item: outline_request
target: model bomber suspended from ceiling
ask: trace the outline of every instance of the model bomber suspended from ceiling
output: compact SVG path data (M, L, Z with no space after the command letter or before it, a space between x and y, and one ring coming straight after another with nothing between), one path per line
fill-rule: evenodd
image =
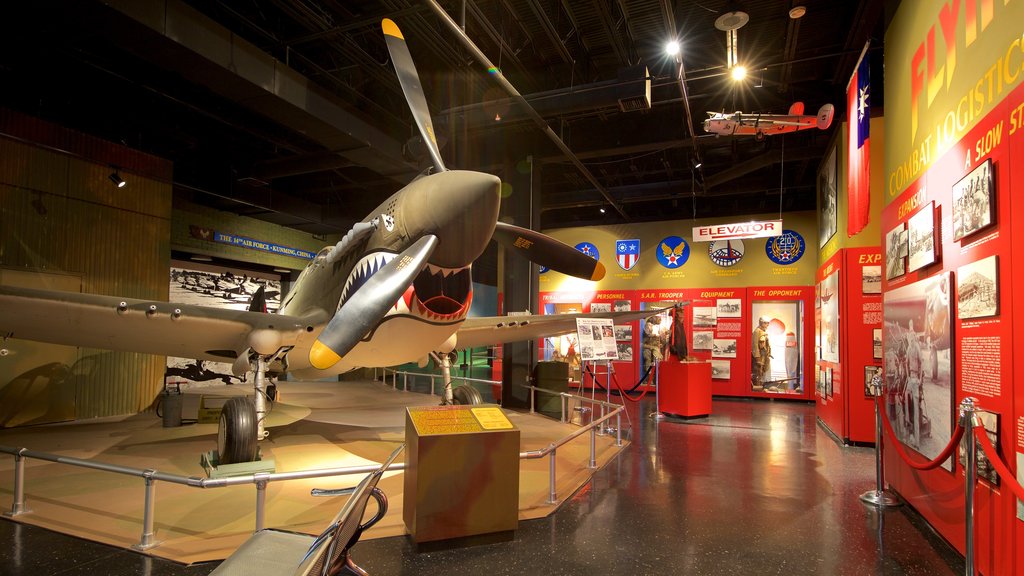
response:
M816 116L804 115L804 104L796 101L790 108L788 114L761 114L736 112L731 114L712 112L706 112L709 116L703 123L704 131L718 135L753 135L760 142L764 137L817 127L823 131L830 127L834 113L834 105L824 104L819 110Z

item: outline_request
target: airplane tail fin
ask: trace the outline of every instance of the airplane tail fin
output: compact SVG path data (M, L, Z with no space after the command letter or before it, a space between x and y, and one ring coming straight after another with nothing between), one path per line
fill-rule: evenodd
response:
M265 293L265 288L261 285L253 295L249 303L248 311L265 313L268 311L267 308Z
M831 104L825 104L819 109L816 122L819 129L824 130L828 129L832 121L834 113L834 106Z
M788 114L798 116L804 114L805 107L803 102L794 102L789 109Z

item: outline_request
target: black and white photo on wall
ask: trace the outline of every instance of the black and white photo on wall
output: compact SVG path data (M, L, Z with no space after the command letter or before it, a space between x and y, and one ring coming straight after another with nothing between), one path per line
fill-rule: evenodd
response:
M731 361L727 360L711 360L712 379L725 380L731 380Z
M994 190L993 167L991 159L986 159L952 187L953 241L958 241L983 229L994 223Z
M695 350L711 350L715 333L711 331L695 331L693 334L693 343L692 348Z
M693 306L693 326L710 327L717 326L717 306Z
M998 255L993 255L981 260L967 264L958 268L957 273L957 298L958 302L957 315L959 319L967 319L994 316L998 314L999 291L998 276Z
M906 258L908 254L906 224L901 222L886 234L886 279L889 280L902 276L906 273Z
M907 221L908 247L907 272L911 272L932 264L937 261L936 249L935 218L934 201L927 203Z
M737 354L737 339L722 339L714 338L712 346L712 357L719 358L735 358Z
M862 294L881 294L881 265L867 265L862 267Z
M976 408L975 413L980 420L993 447L998 455L999 449L998 434L1000 417L998 413ZM980 444L975 442L977 471L978 478L985 480L997 487L1000 482L998 474ZM961 465L965 465L966 455L963 443L958 446L958 458Z
M718 318L737 318L741 317L741 299L718 299L716 303Z
M611 303L595 303L590 303L590 313L609 313L612 311L612 307Z
M873 358L876 359L882 359L883 357L882 328L876 328L872 330Z
M623 340L632 341L633 327L630 323L626 325L614 325L614 334L616 340Z
M880 389L882 378L882 366L866 365L864 368L864 393L866 397L874 397Z
M819 230L819 248L823 247L836 234L838 209L837 202L837 147L833 145L819 173L818 184Z
M629 342L616 342L616 345L618 353L618 360L625 361L629 362L633 361L633 345Z
M830 399L833 398L833 368L828 366L825 370L825 392L826 398Z
M953 384L952 315L951 302L952 280L950 272L946 272L888 291L883 295L884 309L884 371L887 414L899 441L929 459L936 458L952 438L954 401ZM948 459L943 465L948 471L952 469Z

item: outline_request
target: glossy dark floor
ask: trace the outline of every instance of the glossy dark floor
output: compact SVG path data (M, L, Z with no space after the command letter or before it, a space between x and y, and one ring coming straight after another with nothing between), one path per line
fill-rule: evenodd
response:
M514 542L419 554L404 537L363 541L354 548L353 558L372 575L443 573L473 575L525 574L578 575L602 574L787 575L962 575L964 561L912 513L899 507L881 513L860 503L857 495L874 487L873 450L838 446L815 422L814 405L788 402L715 400L712 417L688 421L650 419L653 403L646 399L640 407L630 406L634 443L551 517L520 523ZM43 529L0 520L0 575L21 576L75 575L128 575L179 576L208 574L216 564L184 566L60 535Z

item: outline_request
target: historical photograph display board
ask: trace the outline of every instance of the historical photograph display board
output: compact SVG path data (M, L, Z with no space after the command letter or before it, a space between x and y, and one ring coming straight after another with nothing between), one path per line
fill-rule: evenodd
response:
M908 246L906 229L905 224L901 222L886 234L886 279L890 280L902 276L906 273L906 260L908 253Z
M719 358L736 358L737 342L735 339L722 339L714 338L712 346L712 357Z
M866 397L872 397L876 395L874 385L876 378L879 386L881 386L883 369L879 366L869 365L864 367L864 393Z
M992 159L987 159L954 185L952 191L953 239L958 241L987 227L994 222L994 184L992 176Z
M882 274L880 265L866 265L861 268L862 272L862 294L881 294Z
M833 146L823 164L818 180L819 231L819 248L823 247L836 234L838 209L837 200L837 148Z
M916 450L929 459L935 458L948 443L952 433L954 393L952 387L953 368L952 364L951 273L943 273L887 292L884 296L884 365L887 415L900 442ZM948 461L943 466L950 470Z
M626 340L631 341L633 333L633 327L631 323L626 325L615 325L614 328L615 340Z
M692 348L695 350L711 350L713 345L714 333L710 331L695 331L693 334L693 343Z
M882 329L877 328L872 330L873 359L883 359L883 352Z
M936 243L934 211L934 202L928 202L924 207L911 217L907 222L908 242L907 272L914 271L936 262Z
M731 380L731 361L727 360L713 360L711 362L712 379L727 380Z
M590 313L610 313L612 310L612 304L605 302L599 303L595 302L590 304Z
M998 314L999 291L998 276L998 255L993 255L981 260L959 267L957 271L957 299L958 303L957 312L958 318L965 319L994 316Z
M608 360L618 359L618 348L615 340L613 323L612 319L576 318L577 332L580 349L581 360L585 361Z
M717 326L717 307L711 306L706 307L698 306L693 306L693 326L708 327L712 327Z
M834 271L821 282L821 289L822 313L821 320L822 348L821 359L828 362L836 363L840 362L839 355L840 346L839 303L840 299L839 290L839 271Z
M717 318L737 318L741 317L741 299L718 299L716 303L717 305Z

